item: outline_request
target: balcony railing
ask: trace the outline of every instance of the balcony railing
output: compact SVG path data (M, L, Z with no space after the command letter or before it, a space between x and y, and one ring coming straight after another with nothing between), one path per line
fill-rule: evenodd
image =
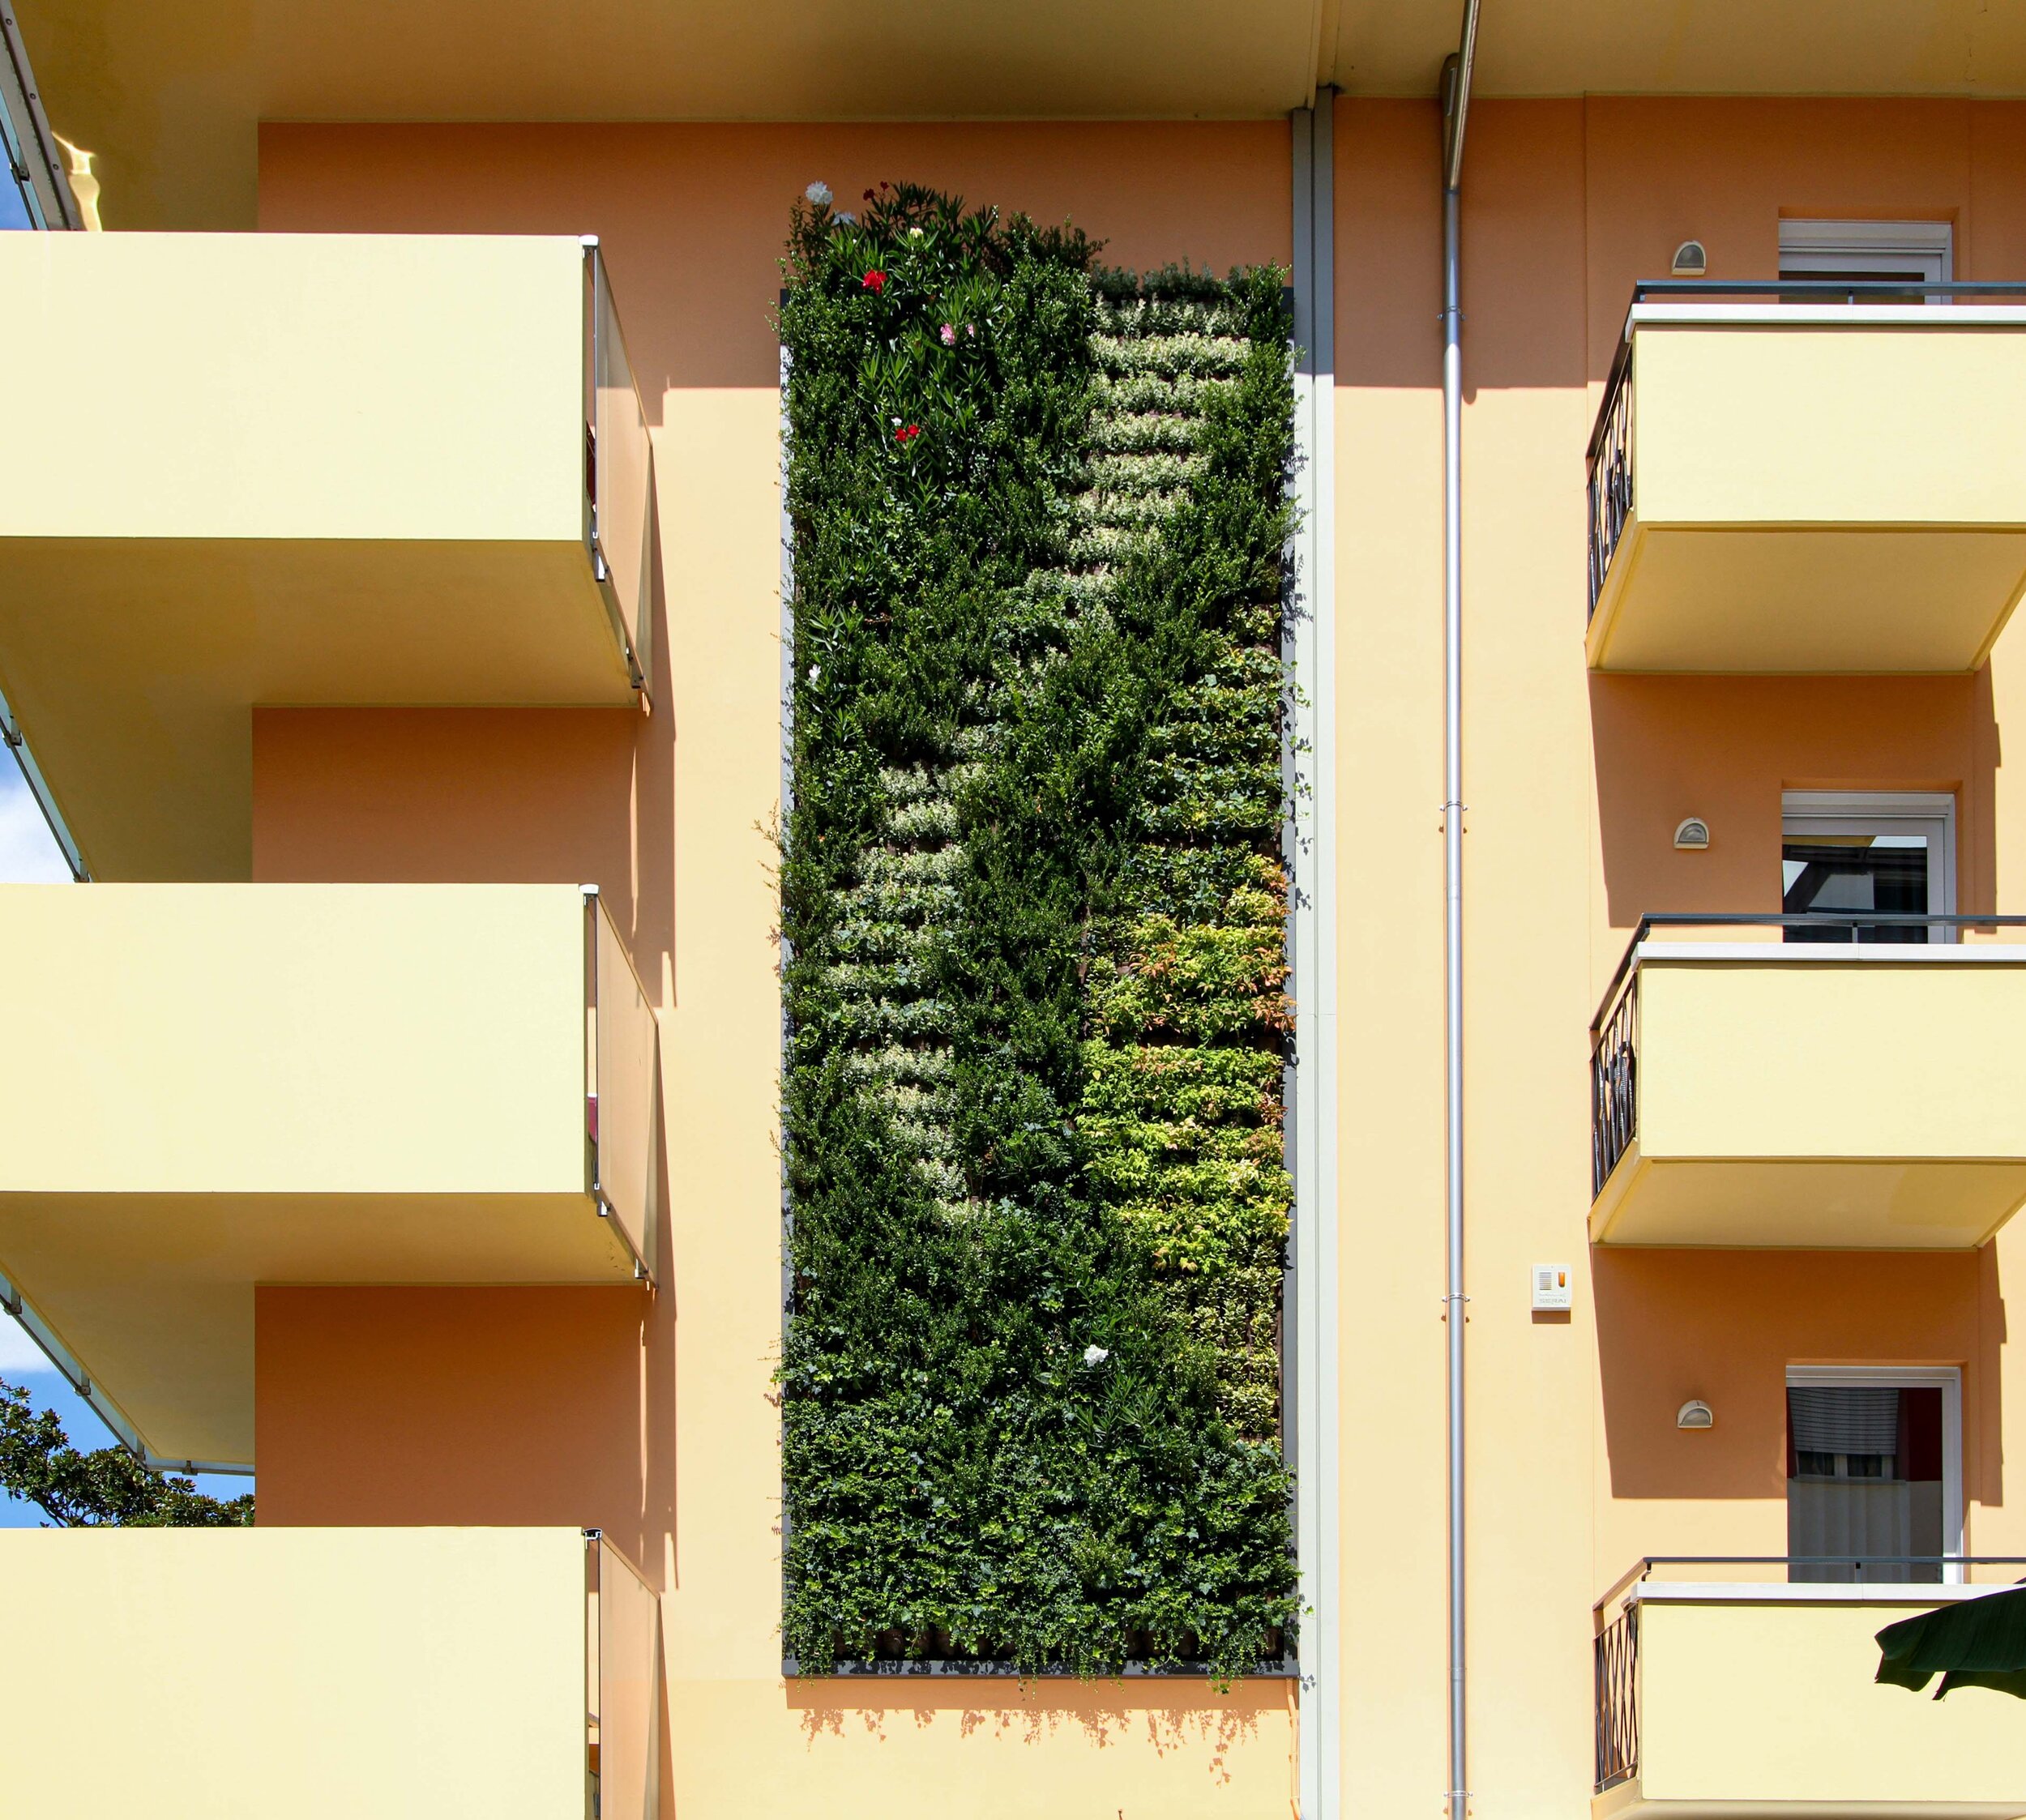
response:
M2026 464L2012 459L2008 382L2020 354L1979 331L2026 330L2026 283L1644 281L1635 287L1587 448L1587 614L1593 667L1633 670L1819 672L1970 670L2003 622L2026 566ZM1973 474L1974 485L1936 488L1937 474ZM1899 552L1882 560L1879 538L1899 538ZM1639 348L1648 343L1656 365L1649 376Z
M656 1015L598 894L571 885L113 885L0 887L0 1000L8 1006L10 1040L0 1053L0 1292L136 1449L160 1459L243 1467L252 1462L256 1284L631 1284L652 1267L657 1177Z
M599 248L564 235L0 234L0 329L39 352L18 372L0 455L0 732L24 736L91 875L119 881L242 878L250 874L251 786L246 733L249 710L262 705L629 705L651 672L655 520L648 425Z
M652 459L650 434L601 253L595 240L586 240L587 540L595 573L609 602L636 688L647 688L651 659L652 553Z
M1637 1605L1629 1605L1597 1632L1593 1643L1595 1790L1598 1794L1638 1776L1639 1763L1637 1690L1639 1636Z
M1606 385L1602 405L1588 450L1588 615L1593 617L1632 506L1631 443L1633 394L1631 381L1632 346L1628 335L1620 347Z
M660 1687L657 1680L659 1599L630 1560L595 1530L586 1532L588 1600L586 1695L590 1820L644 1820L657 1813Z
M0 1661L0 1748L7 1766L8 1812L97 1820L156 1814L354 1815L392 1820L482 1814L492 1820L640 1820L657 1812L661 1704L656 1593L601 1532L562 1527L272 1527L233 1530L95 1528L0 1532L0 1571L8 1588L8 1649Z
M1592 1198L1599 1194L1637 1133L1638 973L1622 970L1614 983L1614 998L1609 998L1592 1030Z
M1600 1813L1742 1812L1804 1814L1851 1805L1883 1817L2026 1811L2026 1772L2019 1772L2004 1703L1955 1702L1955 1714L1875 1684L1875 1631L1913 1610L1997 1591L2021 1578L2026 1557L1965 1556L1893 1557L1690 1556L1644 1557L1619 1579L1593 1608L1594 1784ZM1851 1583L1794 1582L1794 1570L1849 1569ZM1810 1739L1811 1750L1793 1750L1794 1738Z
M1820 912L1805 913L1651 913L1640 919L1590 1024L1592 1127L1592 1195L1599 1195L1620 1160L1638 1136L1639 970L1636 963L1651 934L1665 929L1772 928L1819 933L1823 940L1849 943L1865 930L1896 929L1927 932L2026 928L2026 916L1998 916Z
M1863 912L1655 914L1642 919L1589 1025L1594 1242L1959 1249L1981 1243L2026 1196L2026 1123L2010 1109L2026 1099L2026 1069L2013 1081L2012 1018L2026 1015L2026 946L1943 938L2026 928L2026 916ZM1757 928L1785 938L1772 944L1742 940ZM1710 942L1653 939L1707 930ZM1657 1104L1663 1128L1648 1129Z

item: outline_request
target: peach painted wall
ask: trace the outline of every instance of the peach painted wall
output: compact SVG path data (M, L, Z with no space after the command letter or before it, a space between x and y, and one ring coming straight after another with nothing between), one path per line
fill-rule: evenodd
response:
M771 1374L780 1332L778 1162L773 1143L778 1023L766 827L779 801L778 361L771 319L788 205L815 177L846 199L882 178L925 181L1103 235L1120 263L1285 262L1291 237L1288 129L1268 122L1234 125L716 127L267 126L262 130L261 224L267 229L598 233L654 429L662 542L652 716L598 711L263 709L254 718L254 869L260 878L574 878L600 884L660 1006L669 1177L660 1292L263 1291L258 1322L259 1460L265 1522L579 1522L606 1527L662 1587L669 1694L663 1810L689 1819L869 1811L959 1789L982 1815L1284 1816L1293 1799L1294 1696L1290 1684L1139 1681L1105 1687L784 1681L779 1673L779 1454Z
M1583 448L1633 279L1663 271L1675 242L1705 237L1719 274L1771 274L1780 213L1947 218L1964 276L2026 276L2026 109L2007 104L1626 100L1481 102L1472 110L1464 227L1473 1788L1502 1814L1579 1812L1588 1797L1590 1602L1637 1554L1780 1551L1785 1545L1775 1438L1791 1361L1957 1362L1964 1367L1973 1546L2026 1544L2002 1473L2005 1273L2026 1233L1972 1258L1584 1253L1588 1203L1585 1027L1637 916L1648 908L1770 908L1778 866L1778 799L1787 786L1955 788L1965 906L2026 910L2026 802L2007 783L2000 731L2026 711L2015 630L1977 680L1592 680L1583 667ZM1072 215L1130 263L1186 254L1218 265L1288 254L1284 127L268 127L263 133L263 225L599 232L658 425L666 653L654 714L621 734L615 720L268 711L256 723L256 864L262 876L575 876L635 904L634 935L651 984L660 961L673 1211L639 1376L639 1483L571 1466L586 1502L635 1499L646 1566L669 1587L671 1797L690 1813L854 1810L897 1790L953 1783L994 1812L1264 1813L1285 1808L1291 1750L1287 1690L1048 1690L997 1706L962 1694L871 1695L776 1674L776 1446L767 1373L777 1327L771 915L757 825L776 801L777 753L774 345L767 314L786 202L820 176L843 194L907 174L1026 207ZM1443 1787L1439 421L1435 118L1408 101L1338 104L1338 624L1345 1808L1386 1814L1432 1809ZM457 1480L508 1519L554 1506L519 1474L527 1437L476 1423L461 1455L445 1455L377 1361L400 1301L348 1293L263 1297L261 1312L263 1495L283 1515L420 1520L462 1497ZM1575 1266L1581 1293L1567 1320L1527 1313L1525 1267ZM463 1345L486 1302L413 1304L408 1312L439 1336L398 1356ZM1716 840L1699 857L1667 838L1692 809ZM1705 1436L1672 1427L1689 1394L1718 1409ZM456 1386L410 1399L420 1412L468 1408ZM586 1388L595 1432L617 1432L604 1389Z
M1584 670L1584 446L1633 280L1663 274L1679 240L1703 237L1718 276L1774 276L1781 214L1946 219L1956 224L1959 276L2026 278L2026 107L1950 102L1661 100L1622 98L1473 105L1464 197L1467 1194L1468 1198L1472 1788L1484 1813L1579 1813L1591 1782L1590 1602L1642 1553L1784 1553L1783 1372L1789 1362L1957 1363L1964 1367L1971 1546L2000 1553L2026 1543L2020 1500L2005 1501L2003 1446L2026 1420L2006 1397L2004 1284L2026 1232L1970 1257L1588 1252L1588 1019L1639 914L1649 910L1776 908L1783 788L1955 790L1962 907L2026 912L2026 805L2002 767L2005 715L2026 715L2026 633L2009 633L1985 675L1972 679L1592 679ZM1343 1685L1346 1811L1430 1812L1447 1784L1443 1579L1440 267L1437 116L1428 103L1357 100L1337 104L1338 631L1344 1554L1354 1585ZM1527 1267L1537 1261L1575 1267L1579 1305L1566 1319L1528 1314ZM1675 853L1671 831L1690 811L1711 819L1711 851ZM1691 1395L1718 1411L1708 1434L1676 1430L1673 1413Z
M574 1525L602 1527L631 1559L658 1555L672 1501L671 1451L647 1447L649 1431L671 1421L667 1391L643 1367L656 1349L652 1301L642 1291L593 1288L400 1289L263 1287L256 1291L256 1440L261 1522L271 1524Z

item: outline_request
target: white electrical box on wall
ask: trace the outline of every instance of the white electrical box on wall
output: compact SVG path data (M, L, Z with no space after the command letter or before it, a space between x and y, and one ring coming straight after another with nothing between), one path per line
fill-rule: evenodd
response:
M1532 1308L1534 1312L1567 1312L1572 1308L1571 1271L1567 1264L1537 1264L1532 1267Z

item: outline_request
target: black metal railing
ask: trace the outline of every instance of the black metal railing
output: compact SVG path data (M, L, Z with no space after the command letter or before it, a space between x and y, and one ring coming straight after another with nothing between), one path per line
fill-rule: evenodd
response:
M1949 1568L1967 1570L1973 1566L2026 1566L2026 1554L1643 1554L1612 1583L1595 1608L1601 1613L1609 1609L1618 1596L1653 1576L1653 1570L1678 1566L1786 1566L1788 1579L1763 1581L1767 1585L1793 1585L1793 1569L1802 1566L1931 1566L1947 1582ZM1728 1594L1758 1581L1737 1581L1716 1574L1712 1586L1722 1585ZM1895 1581L1879 1581L1879 1585L1924 1585L1903 1574ZM1994 1594L2009 1581L1989 1581Z
M1804 913L1652 913L1640 918L1591 1022L1593 1199L1600 1194L1617 1164L1637 1136L1637 1094L1639 1036L1637 961L1642 945L1654 930L1699 927L1728 928L1759 926L1804 932L1825 942L1856 942L1862 937L1903 930L1908 933L2026 927L2026 916L1853 912Z
M1600 1793L1637 1777L1639 1771L1639 1607L1629 1604L1615 1620L1598 1632L1593 1643L1595 1792Z
M1629 973L1605 1024L1594 1036L1591 1065L1592 1098L1592 1198L1596 1198L1635 1135L1639 997L1637 973Z
M1613 361L1588 449L1588 614L1593 617L1633 505L1631 437L1634 413L1631 312ZM1633 287L1632 305L1656 301L1716 302L1729 300L1759 300L1793 304L1887 305L2015 299L2026 302L2026 283L1918 283L1889 280L1797 280L1750 281L1703 279L1640 281Z
M1588 525L1588 614L1593 617L1633 504L1631 347L1629 339L1622 344L1606 386L1603 403L1589 446L1587 457Z

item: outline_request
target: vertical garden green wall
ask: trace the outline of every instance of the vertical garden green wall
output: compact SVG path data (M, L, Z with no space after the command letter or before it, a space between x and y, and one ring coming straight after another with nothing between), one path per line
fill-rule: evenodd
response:
M782 864L790 1302L782 1367L786 1524L784 1647L805 1673L875 1656L930 1656L1100 1673L1134 1660L1241 1673L1289 1648L1295 1616L1289 1477L1280 1444L1280 1311L1291 1193L1282 1158L1283 1072L1291 1019L1285 964L1281 636L1293 394L1281 274L1106 273L1087 241L907 187L870 194L856 220L818 189L794 217L783 310L793 536L791 789Z

